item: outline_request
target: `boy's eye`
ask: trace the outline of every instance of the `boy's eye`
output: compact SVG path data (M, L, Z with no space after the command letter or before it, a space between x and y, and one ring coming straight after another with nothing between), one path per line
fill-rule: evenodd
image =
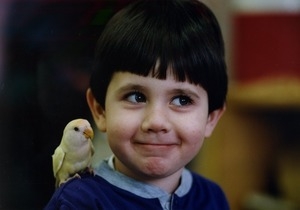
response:
M129 93L128 93L125 98L128 101L132 103L142 103L146 102L146 98L145 95L139 92L135 92L137 91Z
M184 106L192 104L192 99L188 96L180 95L182 96L177 96L173 98L171 104L172 104L176 106Z

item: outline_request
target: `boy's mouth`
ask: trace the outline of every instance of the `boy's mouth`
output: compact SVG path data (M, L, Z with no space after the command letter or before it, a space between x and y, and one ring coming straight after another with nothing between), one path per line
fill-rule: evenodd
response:
M167 143L169 144L163 143L135 143L134 145L135 149L145 155L157 156L161 156L166 154L171 150L179 146L177 145L179 144L175 144Z

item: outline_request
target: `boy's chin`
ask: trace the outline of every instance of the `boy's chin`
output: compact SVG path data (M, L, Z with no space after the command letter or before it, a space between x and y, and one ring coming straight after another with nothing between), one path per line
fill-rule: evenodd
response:
M175 169L170 167L171 166L175 164L171 162L173 161L160 157L147 157L139 167L140 173L146 177L144 178L149 178L156 179L165 178L175 173L183 168L179 167Z

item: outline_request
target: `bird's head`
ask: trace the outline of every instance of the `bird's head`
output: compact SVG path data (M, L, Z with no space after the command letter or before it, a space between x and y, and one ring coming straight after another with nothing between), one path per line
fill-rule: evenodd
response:
M64 137L67 139L72 139L85 140L90 139L92 140L94 136L94 133L92 128L89 122L85 119L76 119L71 121L66 125L66 126L64 130Z

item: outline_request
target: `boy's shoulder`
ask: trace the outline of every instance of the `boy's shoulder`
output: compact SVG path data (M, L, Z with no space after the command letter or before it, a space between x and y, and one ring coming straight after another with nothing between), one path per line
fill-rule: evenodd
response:
M225 195L223 191L219 185L213 181L203 176L193 172L191 172L192 177L193 181L192 187L187 195L187 203L194 203L195 206L200 206L204 208L202 209L216 209L229 210L229 206Z
M77 194L81 193L85 193L89 194L90 192L94 193L96 191L102 191L106 186L105 180L104 180L100 177L96 175L88 173L80 173L79 176L81 177L75 177L71 179L64 184L63 184L58 188L56 193L59 195L66 192L71 193ZM101 188L97 187L99 186L103 186Z
M62 209L108 209L112 210L117 209L131 210L134 209L140 209L144 206L149 206L153 209L158 209L159 203L144 199L136 195L125 190L119 188L108 182L103 178L97 175L85 174L80 174L81 178L75 178L70 180L57 189L50 200L45 209L47 210ZM131 202L134 200L136 202Z
M88 208L93 207L97 210L97 204L95 201L96 195L101 195L104 191L100 189L105 187L105 183L102 183L102 180L98 177L91 174L80 174L80 178L76 177L71 179L65 183L60 186L54 193L51 199L47 205L45 209L73 209L84 208L84 207ZM102 188L98 188L99 184ZM90 206L86 206L87 202Z
M197 173L190 171L191 175L192 175L193 183L193 187L197 187L206 189L221 190L221 189L217 183L212 180L201 175Z

